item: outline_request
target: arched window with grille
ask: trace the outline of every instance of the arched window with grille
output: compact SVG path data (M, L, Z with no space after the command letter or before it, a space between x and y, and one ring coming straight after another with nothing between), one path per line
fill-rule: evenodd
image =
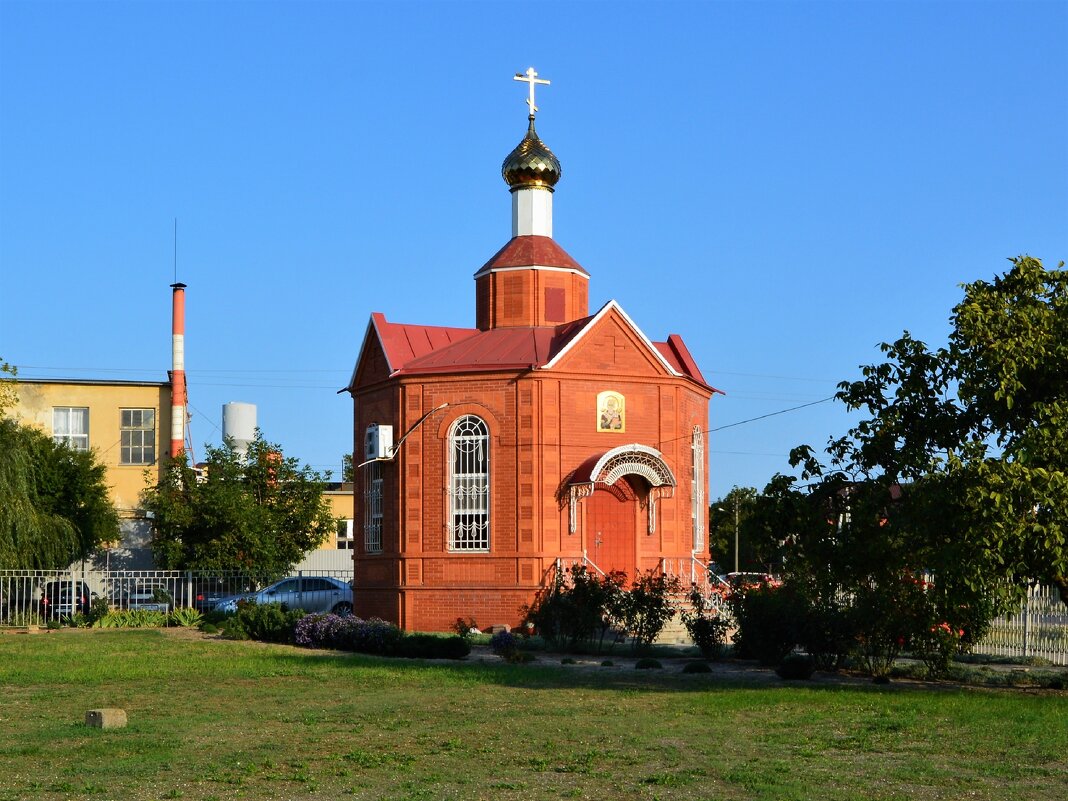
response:
M474 415L465 415L454 422L449 430L448 439L449 461L449 549L453 551L489 551L489 535L489 432L485 421Z

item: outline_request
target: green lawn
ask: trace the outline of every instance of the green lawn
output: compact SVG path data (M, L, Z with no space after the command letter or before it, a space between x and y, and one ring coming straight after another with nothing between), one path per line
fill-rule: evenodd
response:
M722 684L706 674L686 675L672 671L587 670L551 665L512 666L494 663L419 663L316 653L288 647L179 637L158 631L65 631L49 634L0 636L0 801L11 799L556 799L1068 799L1068 694L1051 692L873 686ZM83 727L84 710L105 705L126 708L130 723L126 729L102 731Z

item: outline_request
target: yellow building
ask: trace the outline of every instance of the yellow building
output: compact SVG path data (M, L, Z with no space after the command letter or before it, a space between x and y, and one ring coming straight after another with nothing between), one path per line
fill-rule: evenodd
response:
M164 382L102 380L20 378L15 385L18 402L9 412L20 422L33 426L78 450L93 450L99 462L105 466L111 498L120 516L122 543L108 555L132 567L148 566L152 558L147 551L150 533L149 524L140 508L140 494L148 482L157 483L169 441L171 406L171 383Z
M162 460L167 456L171 426L171 384L167 382L65 379L20 378L15 384L18 403L7 411L21 423L31 425L76 449L94 451L99 462L105 466L111 498L119 513L122 539L107 555L112 566L151 567L150 524L140 507L140 493L149 484L155 484L160 479ZM353 489L351 483L333 482L327 485L324 494L335 517L341 520L336 536L323 541L320 551L352 548Z
M330 482L324 491L324 496L330 504L331 514L336 518L340 519L336 537L332 540L328 539L320 545L320 550L339 549L353 549L353 517L354 511L353 486L352 482Z

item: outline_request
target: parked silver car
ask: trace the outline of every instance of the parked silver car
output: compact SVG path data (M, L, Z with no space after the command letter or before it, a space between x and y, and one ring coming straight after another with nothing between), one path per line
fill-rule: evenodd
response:
M303 576L284 579L257 592L229 596L221 599L215 604L214 609L223 612L235 612L239 601L244 600L258 604L279 603L290 609L301 609L307 612L331 612L341 615L352 614L352 587L346 582L332 577L314 576Z

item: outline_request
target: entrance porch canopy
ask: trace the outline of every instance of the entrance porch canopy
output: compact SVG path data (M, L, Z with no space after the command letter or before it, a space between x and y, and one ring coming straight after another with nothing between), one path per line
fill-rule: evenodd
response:
M599 487L610 487L623 477L629 475L636 475L645 479L650 488L647 501L648 513L648 530L649 534L655 533L656 518L655 511L657 498L672 496L677 483L661 452L648 446L634 443L614 448L602 454L596 454L586 459L574 473L569 485L569 534L577 531L577 504L583 498L588 497Z

